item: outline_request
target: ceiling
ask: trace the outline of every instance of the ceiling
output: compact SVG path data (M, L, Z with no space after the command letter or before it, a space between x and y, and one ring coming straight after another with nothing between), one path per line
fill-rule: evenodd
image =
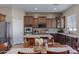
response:
M66 10L72 6L72 4L16 4L12 5L0 5L0 7L13 7L11 6L23 9L25 12L62 12Z

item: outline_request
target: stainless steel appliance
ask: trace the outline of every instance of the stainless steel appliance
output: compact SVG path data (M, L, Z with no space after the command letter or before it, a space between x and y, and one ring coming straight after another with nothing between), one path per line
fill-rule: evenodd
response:
M7 22L0 22L0 43L3 43L8 42L6 43L11 44L10 41L10 37L9 39L10 36L9 32L10 34L9 29L9 23Z
M25 27L24 30L24 34L32 34L33 30L32 27Z

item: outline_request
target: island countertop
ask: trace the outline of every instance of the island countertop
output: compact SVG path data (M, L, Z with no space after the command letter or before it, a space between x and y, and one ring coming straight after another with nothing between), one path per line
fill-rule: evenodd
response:
M49 34L41 34L37 35L27 34L23 36L25 37L23 38L32 38L41 37L45 37L52 38L53 36Z

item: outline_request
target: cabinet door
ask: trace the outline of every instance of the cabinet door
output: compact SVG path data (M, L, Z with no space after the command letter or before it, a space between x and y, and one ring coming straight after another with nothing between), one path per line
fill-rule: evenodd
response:
M39 18L34 18L34 27L38 27L39 20L37 19Z
M58 42L62 44L66 44L66 36L65 35L57 34L55 35L54 36L55 42Z
M33 26L34 22L33 24L33 16L25 16L24 19L24 25L27 26Z
M65 28L65 17L61 17L61 21L60 19L61 24L61 28Z
M34 20L33 16L29 16L29 26L30 24L33 28L34 23L33 20Z
M39 19L39 23L46 23L46 17L40 16L37 18Z
M52 22L51 26L52 28L56 28L56 19L52 19L51 22Z
M62 44L66 44L66 36L64 35L59 35L61 36L60 39L60 43Z
M57 34L52 34L53 38L54 36L54 41L57 42L59 42L59 35Z
M76 38L71 37L71 46L72 48L77 50L78 46L78 39Z
M61 23L59 19L57 19L56 22L56 28L61 28Z
M66 45L72 46L71 45L71 37L70 36L66 36Z
M46 26L47 28L51 28L52 26L52 20L50 19L46 19Z
M29 18L26 16L24 16L24 26L30 25L29 24Z
M59 28L65 28L65 16L63 17L56 17L56 27Z

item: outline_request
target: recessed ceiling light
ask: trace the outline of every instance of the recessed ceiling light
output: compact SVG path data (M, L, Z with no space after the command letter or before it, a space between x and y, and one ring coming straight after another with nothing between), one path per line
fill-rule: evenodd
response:
M34 10L38 10L38 8L34 8Z

